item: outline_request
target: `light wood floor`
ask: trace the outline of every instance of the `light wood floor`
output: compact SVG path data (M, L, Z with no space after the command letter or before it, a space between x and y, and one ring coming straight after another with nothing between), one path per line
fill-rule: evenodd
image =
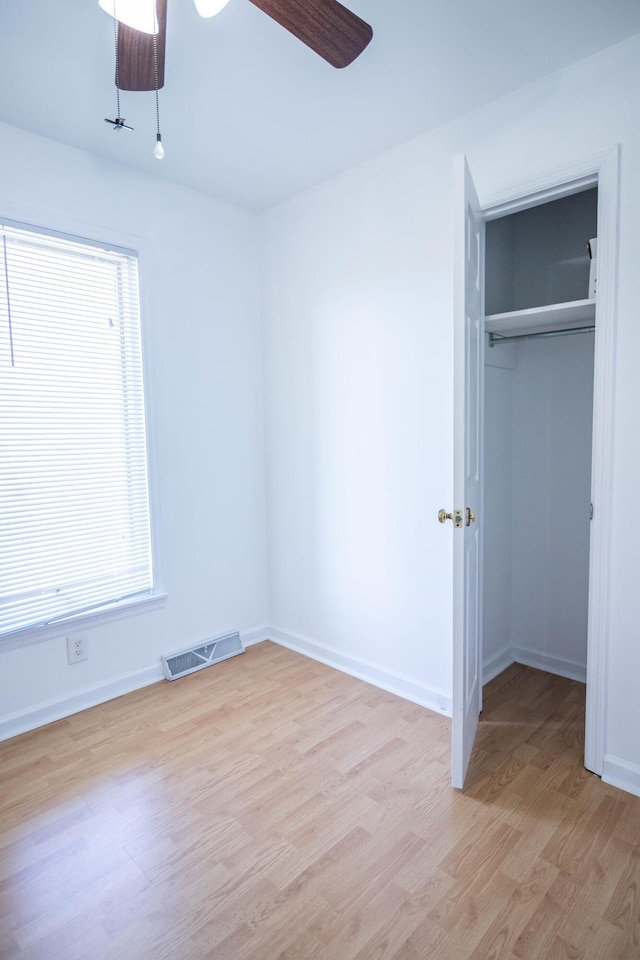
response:
M39 960L202 960L306 960L596 960L640 959L640 800L605 785L582 768L583 686L515 664L486 689L485 706L467 790L462 795L449 788L449 720L271 644L263 643L236 658L171 684L161 683L0 745L0 957Z

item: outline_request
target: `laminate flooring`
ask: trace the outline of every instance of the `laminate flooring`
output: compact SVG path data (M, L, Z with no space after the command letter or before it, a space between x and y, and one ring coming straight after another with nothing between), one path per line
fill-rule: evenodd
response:
M266 641L238 657L172 683L162 682L0 744L0 957L4 960L307 960L640 960L640 799L608 786L583 768L584 685L515 664L485 688L485 704L465 792L449 787L450 724L448 719Z

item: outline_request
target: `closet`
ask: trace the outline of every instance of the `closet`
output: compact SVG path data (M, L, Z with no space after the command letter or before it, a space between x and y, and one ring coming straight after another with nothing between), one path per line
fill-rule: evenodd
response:
M485 289L484 516L483 654L485 683L514 660L585 682L587 649L594 345L597 257L592 265L590 253L597 254L597 218L597 187L592 187L485 222Z

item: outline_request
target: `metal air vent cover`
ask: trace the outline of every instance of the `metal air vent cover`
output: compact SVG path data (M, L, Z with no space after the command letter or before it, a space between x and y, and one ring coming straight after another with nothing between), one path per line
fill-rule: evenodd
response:
M245 652L244 648L238 631L206 640L204 644L162 656L163 671L167 680L173 680Z

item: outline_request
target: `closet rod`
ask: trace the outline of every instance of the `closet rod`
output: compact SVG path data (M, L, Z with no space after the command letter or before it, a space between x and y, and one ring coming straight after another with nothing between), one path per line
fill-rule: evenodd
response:
M489 346L492 347L497 344L518 342L521 341L577 334L595 332L595 325L586 326L549 331L509 336L504 336L497 334L489 333Z

